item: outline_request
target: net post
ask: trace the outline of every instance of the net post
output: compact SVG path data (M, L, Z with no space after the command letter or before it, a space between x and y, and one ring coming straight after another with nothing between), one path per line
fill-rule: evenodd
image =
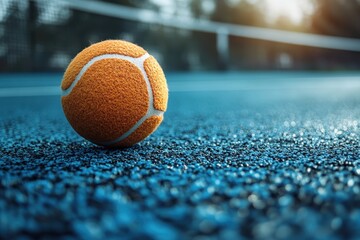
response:
M216 40L218 59L218 66L219 70L227 70L229 62L229 34L228 29L224 28L219 28L216 33Z

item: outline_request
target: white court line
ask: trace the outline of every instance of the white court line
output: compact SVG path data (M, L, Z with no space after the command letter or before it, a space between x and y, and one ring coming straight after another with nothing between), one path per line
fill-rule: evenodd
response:
M37 87L18 87L4 88L0 88L0 97L27 97L46 96L54 96L61 95L61 90L59 86L39 86Z
M212 91L263 91L296 90L316 90L320 91L324 90L333 90L337 91L344 90L360 90L360 77L325 77L323 78L293 78L277 80L265 79L257 79L253 81L232 80L214 81L181 81L169 83L170 92L189 92Z
M360 90L360 76L349 76L341 77L338 76L334 77L296 78L283 79L274 81L270 79L257 79L253 81L235 80L213 81L173 81L168 82L170 92L195 92L218 91L251 91L298 90L316 90L349 91ZM39 86L37 87L22 87L0 88L0 97L25 97L48 96L61 96L61 90L59 86Z

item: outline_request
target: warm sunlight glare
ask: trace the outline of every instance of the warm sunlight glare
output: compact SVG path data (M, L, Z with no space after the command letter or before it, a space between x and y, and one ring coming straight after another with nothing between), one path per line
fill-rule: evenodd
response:
M268 20L271 22L275 22L279 17L283 16L287 17L295 24L299 24L301 23L303 19L305 14L309 14L312 10L313 6L311 2L311 0L264 0L265 2L265 10L268 16Z

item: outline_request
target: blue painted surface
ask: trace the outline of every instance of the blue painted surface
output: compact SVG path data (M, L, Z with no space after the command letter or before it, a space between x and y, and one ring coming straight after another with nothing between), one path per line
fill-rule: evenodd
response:
M360 235L360 123L360 93L357 88L341 88L337 91L302 90L292 89L264 90L259 86L260 90L200 92L189 91L171 93L167 112L163 123L153 135L136 146L123 150L109 150L98 147L78 137L68 124L62 113L59 96L0 98L0 237L11 239L25 237L102 239L107 238L142 239L238 239L245 238L274 239L357 239ZM189 81L228 79L262 79L262 74L249 73L241 74L196 73L196 74L169 74L169 84L185 78ZM293 79L293 75L275 73L265 79ZM27 79L37 82L37 76L31 75L14 81L12 87L18 86ZM62 75L41 75L55 84ZM317 80L327 83L326 74ZM312 77L314 73L297 73ZM353 73L340 75L345 79Z

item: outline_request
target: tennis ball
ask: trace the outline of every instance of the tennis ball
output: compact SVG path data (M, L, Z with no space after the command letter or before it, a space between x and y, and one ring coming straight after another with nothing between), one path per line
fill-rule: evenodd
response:
M64 113L70 124L79 135L92 142L99 145L114 147L129 147L144 139L157 129L163 119L163 115L167 108L168 90L165 76L162 69L154 57L150 55L142 48L132 43L120 40L106 40L89 46L79 53L70 63L66 70L61 84L62 94L61 100Z

